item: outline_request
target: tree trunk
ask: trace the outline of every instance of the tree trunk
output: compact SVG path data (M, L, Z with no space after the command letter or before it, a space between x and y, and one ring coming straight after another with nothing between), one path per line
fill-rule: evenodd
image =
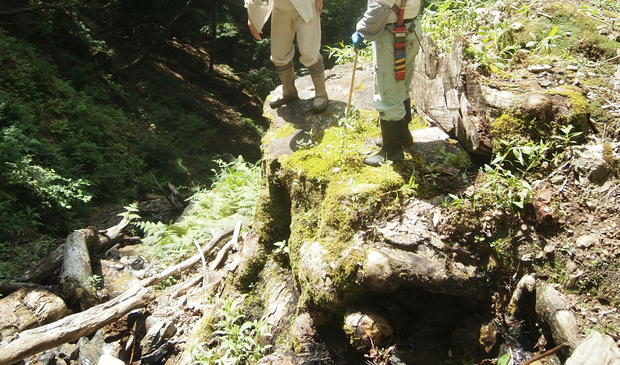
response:
M83 310L93 306L100 302L93 280L93 276L88 247L93 247L98 244L99 238L96 231L91 228L84 229L75 231L68 236L64 245L64 249L63 266L60 278L60 282L63 294L66 300L73 306L79 307Z

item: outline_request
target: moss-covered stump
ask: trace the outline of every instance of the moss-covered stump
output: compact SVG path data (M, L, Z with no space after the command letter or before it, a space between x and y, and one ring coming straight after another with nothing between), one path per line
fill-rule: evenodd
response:
M349 118L343 118L349 87L351 66L340 66L328 72L327 87L330 94L330 106L325 113L318 115L310 113L310 100L313 93L309 76L296 81L302 101L272 111L266 104L264 113L273 123L263 140L265 184L254 216L254 228L266 252L283 251L281 241L286 239L290 264L301 294L298 308L316 313L326 309L339 315L346 313L349 307L363 300L363 296L390 293L397 290L415 287L431 292L474 299L484 296L484 279L476 259L450 243L444 242L434 230L432 213L440 201L429 202L415 198L423 191L429 196L437 195L443 188L433 185L443 177L453 185L463 184L461 174L469 161L466 154L438 128L426 128L422 123L413 131L415 146L401 163L387 164L377 168L366 166L362 162L364 156L378 149L372 142L380 134L377 114L371 110L372 74L367 66L357 70L353 104L356 108ZM442 166L441 170L433 171L433 182L426 182L421 171L430 171L431 166ZM278 88L267 100L279 92Z

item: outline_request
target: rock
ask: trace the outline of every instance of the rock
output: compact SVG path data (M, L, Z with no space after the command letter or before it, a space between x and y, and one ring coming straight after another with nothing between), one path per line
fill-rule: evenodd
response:
M91 338L87 337L83 337L78 340L77 345L79 352L78 363L86 365L93 365L97 364L104 351L106 344L104 340L104 329L99 329Z
M345 316L343 328L344 332L349 336L350 342L353 346L359 349L367 349L373 346L384 347L392 336L394 331L392 327L384 317L376 313L370 312L365 313L359 312L355 312Z
M567 360L565 365L620 365L620 350L611 337L602 334L594 330L586 339L582 341Z
M280 352L276 351L275 353L271 354L260 359L257 363L257 365L297 365L298 363L297 358L293 352L289 351L284 351Z
M154 316L150 316L146 320L145 324L147 329L147 332L140 342L140 346L142 350L143 357L160 350L161 346L166 344L166 341L172 337L176 332L176 327L170 320Z
M552 66L547 64L542 64L544 65L535 65L529 66L527 70L530 72L534 73L538 73L547 72L551 71L553 68Z
M610 176L611 172L609 165L604 159L603 154L604 144L601 144L577 146L573 147L574 159L572 165L581 178L585 178L594 183L603 183ZM617 143L613 145L613 149L617 149Z
M47 290L39 288L21 288L4 298L0 299L0 341L6 341L11 337L21 331L55 321L64 317L68 310L64 301L59 297Z
M598 235L593 233L589 234L583 235L576 239L576 244L575 242L576 247L583 249L592 247L593 246L598 243Z
M483 294L483 280L476 267L453 261L443 254L423 245L418 248L416 252L404 251L383 246L369 249L362 268L358 275L358 280L363 287L372 292L379 293L391 293L402 287L417 287L432 293L474 298L480 298Z
M110 355L104 354L99 358L98 365L123 365L126 363L125 362Z
M536 303L535 307L537 316L549 326L555 343L564 343L568 345L573 349L579 344L580 340L576 319L570 310L566 301L561 294L551 286L546 283L536 288Z

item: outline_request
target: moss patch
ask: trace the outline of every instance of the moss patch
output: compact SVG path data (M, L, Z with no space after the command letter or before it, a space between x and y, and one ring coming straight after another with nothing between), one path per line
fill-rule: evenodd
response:
M302 290L300 302L302 306L309 305L334 308L336 304L352 300L356 295L355 275L365 257L364 247L355 247L354 233L365 228L367 222L390 209L406 180L400 166L387 164L377 168L364 165L362 153L377 149L369 141L380 135L376 112L358 111L352 117L340 120L319 133L313 143L289 156L279 156L278 162L266 162L267 166L280 165L277 169L266 171L267 178L277 176L277 181L282 187L280 194L288 195L290 202L286 208L290 218L290 235L288 239L290 262L294 273L302 269L300 249L307 242L318 242L325 249L324 266L329 281L333 284L334 291L317 290L312 283L299 282ZM255 216L261 218L264 231L263 237L273 240L275 230L266 227L284 218L273 218L272 213L282 216L286 213L269 208L273 203L260 203ZM267 192L261 199L269 198Z

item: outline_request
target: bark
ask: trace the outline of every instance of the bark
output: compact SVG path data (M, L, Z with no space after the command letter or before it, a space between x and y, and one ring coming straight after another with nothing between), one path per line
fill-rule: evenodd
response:
M559 292L549 285L543 285L536 288L536 313L550 328L555 343L568 345L572 350L580 343L579 331L576 320L569 308L568 304Z
M88 246L92 247L98 243L99 239L96 231L91 228L84 229L75 231L68 236L64 246L63 266L60 278L60 282L63 295L70 305L74 306L78 306L83 310L99 303L100 301L95 287L92 281L93 276Z
M57 320L63 317L67 313L67 308L63 300L49 291L41 288L21 288L5 298L0 299L0 340L6 340L18 332L43 324Z
M151 295L151 290L138 285L122 295L108 302L93 307L83 312L71 315L52 323L33 329L21 332L15 340L0 348L0 364L10 364L40 352L80 338L94 332L109 323L116 321L134 309L145 306L148 302Z

